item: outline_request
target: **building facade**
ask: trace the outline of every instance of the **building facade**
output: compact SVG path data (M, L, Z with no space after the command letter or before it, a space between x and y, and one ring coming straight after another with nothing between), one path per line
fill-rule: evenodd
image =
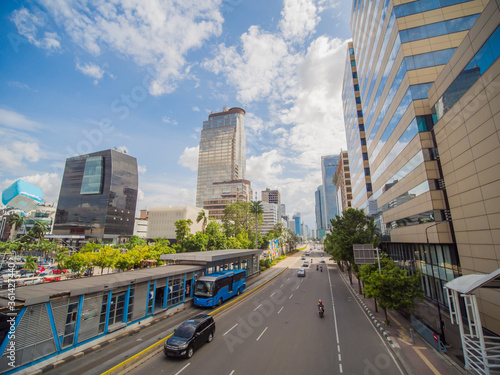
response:
M210 216L220 219L226 205L238 201L250 201L252 197L250 181L245 180L246 170L246 139L244 123L245 110L235 107L229 110L225 108L222 112L210 114L208 120L203 122L199 150L196 206L204 208L210 212Z
M151 207L148 211L147 239L151 239L159 237L164 237L172 242L176 242L176 231L175 222L179 220L191 220L192 222L190 227L191 231L191 235L202 231L202 220L198 223L196 222L198 214L201 212L202 208L187 206L182 206L178 207Z
M343 211L352 206L352 193L350 173L348 151L341 151L338 166L334 178L335 185L337 190L337 201L338 205L339 217Z
M138 187L138 179L137 162L135 158L124 153L114 150L105 150L99 152L68 158L66 162L57 208L53 232L55 238L67 238L100 239L106 242L113 242L122 237L128 237L133 236Z
M325 217L323 211L324 211L323 194L323 185L319 185L315 193L315 210L316 226L319 239L320 238L325 235L326 231L326 224L324 221Z
M263 222L259 229L260 234L264 236L266 234L273 229L277 223L281 222L281 218L279 214L279 206L274 203L262 202L263 212Z
M327 229L331 227L330 220L335 218L335 215L337 215L337 205L336 188L332 181L336 171L339 158L339 155L329 155L327 156L322 156L321 159L322 181L323 191L323 220L325 224Z
M419 1L380 0L376 1L355 0L353 4L351 23L354 41L348 48L343 93L344 111L348 150L351 167L352 207L364 210L374 218L382 234L383 246L392 258L411 272L418 267L422 273L422 283L426 297L447 306L443 291L443 284L462 274L456 238L454 214L450 209L454 204L449 196L451 192L443 176L450 172L454 176L454 171L444 169L434 128L439 110L433 111L427 94L448 63L455 63L458 48L487 4L485 0L464 1L460 0L423 2ZM449 73L444 80L449 84L453 79ZM434 321L426 322L438 330ZM469 59L473 55L472 51L467 51ZM477 73L467 72L468 77Z
M295 213L292 218L294 225L293 224L294 230L294 232L299 236L303 234L301 231L301 217L300 212L296 213Z
M488 274L500 268L500 239L498 235L500 228L500 63L500 2L493 0L488 5L457 49L448 63L442 70L429 90L429 103L435 112L437 121L434 127L435 140L439 152L444 182L447 191L461 270L464 275L473 274ZM490 331L500 335L500 291L496 289L480 289L476 293L482 325Z

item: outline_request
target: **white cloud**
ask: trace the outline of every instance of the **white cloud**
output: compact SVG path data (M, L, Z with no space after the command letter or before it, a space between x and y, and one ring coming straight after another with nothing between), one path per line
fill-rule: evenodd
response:
M18 130L27 130L34 131L43 128L42 124L35 121L29 119L25 116L16 112L0 108L0 125L1 125Z
M221 35L223 19L219 9L220 0L208 0L202 1L188 0L184 1L168 0L164 1L158 0L116 0L113 4L99 0L90 0L83 3L52 0L41 0L45 8L53 16L56 23L62 27L73 41L92 54L99 55L104 48L115 50L126 58L131 58L138 66L153 66L154 79L150 83L149 91L153 96L172 92L176 89L178 81L190 75L185 57L188 52L202 46L203 42L214 36Z
M57 204L61 183L60 179L56 173L46 173L42 174L37 174L24 176L14 179L7 179L0 182L0 186L2 191L20 178L27 182L37 186L41 188L43 192L43 198L44 202Z
M266 184L274 186L282 182L283 165L281 164L285 158L275 150L267 152L259 156L252 156L247 161L247 178L257 184Z
M196 112L200 112L200 108L196 106L195 106L191 109Z
M120 147L115 147L116 150L123 153L128 154L129 152L128 148L125 146L118 146Z
M24 167L24 161L36 162L42 157L42 153L38 144L34 142L28 142L14 141L4 145L0 145L0 165L2 169L9 170L16 170L20 169Z
M316 26L319 22L320 18L318 14L318 9L314 0L284 0L284 8L281 13L282 17L280 22L280 26L284 39L299 42L303 42L305 38L314 32Z
M168 116L163 116L162 118L162 122L176 126L178 126L178 122L175 120L170 119Z
M51 51L61 50L61 47L59 37L56 32L44 32L41 38L38 37L38 29L45 26L45 18L43 13L39 12L37 14L31 13L27 8L22 8L14 11L12 14L11 19L16 26L20 35L25 37L28 41L30 43L38 47Z
M138 173L145 174L147 171L147 167L145 166L138 165Z
M39 91L31 88L25 83L17 81L10 81L8 82L7 82L10 87L12 87L30 91L34 92L38 92Z
M195 171L198 169L198 164L199 146L198 146L190 148L188 147L187 146L184 150L182 154L179 158L178 163L179 164L190 169L190 170Z
M227 47L221 43L218 48L213 59L204 61L202 66L216 74L223 73L226 77L227 83L237 88L237 99L244 103L261 100L269 96L274 97L281 97L294 82L294 76L293 71L300 56L291 54L286 43L280 36L265 32L257 26L251 26L248 31L241 36L241 55L235 46Z
M99 81L103 76L105 72L102 68L97 65L94 64L89 62L90 63L80 64L78 60L76 63L76 68L84 74L90 77L94 78L94 85L97 85Z
M195 202L195 189L188 188L185 186L193 186L190 181L184 181L185 185L183 187L179 181L172 183L167 181L163 181L155 175L154 181L147 180L141 181L139 191L143 193L139 197L139 203L137 208L138 210L153 207L183 206L184 205L194 206Z

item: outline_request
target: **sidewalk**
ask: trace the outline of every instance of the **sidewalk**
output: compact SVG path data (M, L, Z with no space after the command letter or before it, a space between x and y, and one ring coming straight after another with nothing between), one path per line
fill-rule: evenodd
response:
M467 374L463 366L457 359L461 357L462 353L460 338L455 335L448 335L447 340L448 344L447 349L448 353L440 353L431 346L415 331L410 332L411 323L395 310L388 311L388 315L391 325L384 324L385 314L379 306L378 312L375 312L375 303L373 299L366 299L363 295L359 295L358 281L355 275L352 274L353 285L349 284L348 273L339 271L346 284L355 295L367 314L389 342L391 347L409 375L444 375ZM455 357L453 361L451 357Z

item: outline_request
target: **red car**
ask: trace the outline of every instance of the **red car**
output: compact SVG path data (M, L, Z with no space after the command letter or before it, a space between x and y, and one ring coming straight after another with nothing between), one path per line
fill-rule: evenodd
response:
M56 267L51 267L50 269L52 272L52 274L64 274L68 271L66 269L60 270Z

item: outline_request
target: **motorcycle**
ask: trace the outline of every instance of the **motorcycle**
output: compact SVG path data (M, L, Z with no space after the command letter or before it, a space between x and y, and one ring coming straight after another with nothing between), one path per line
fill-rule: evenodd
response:
M318 306L318 310L320 318L323 318L324 314L324 307L320 306L319 308Z
M317 272L319 268L317 264L316 268Z
M322 267L320 267L320 271L322 272Z

